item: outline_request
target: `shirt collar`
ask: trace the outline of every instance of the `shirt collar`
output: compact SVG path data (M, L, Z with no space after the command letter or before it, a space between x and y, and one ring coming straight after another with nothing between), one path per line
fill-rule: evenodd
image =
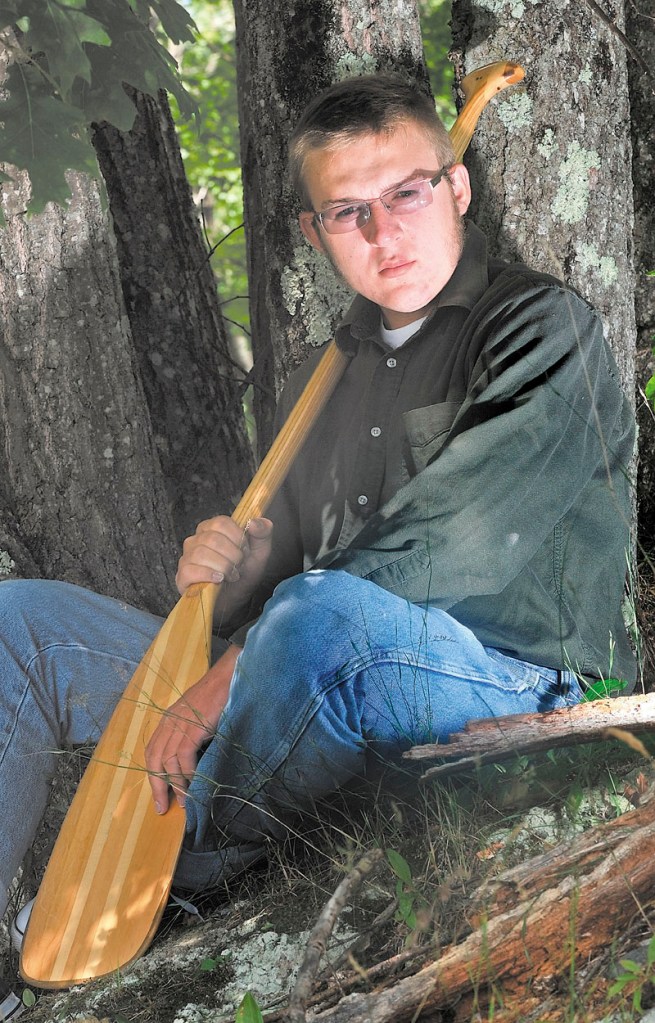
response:
M464 245L461 257L452 275L437 297L435 306L427 321L432 319L436 311L447 306L458 306L471 310L489 285L486 236L473 222L467 222ZM336 339L340 347L352 352L358 341L368 338L375 340L379 338L380 311L376 304L359 295L354 299L337 329Z

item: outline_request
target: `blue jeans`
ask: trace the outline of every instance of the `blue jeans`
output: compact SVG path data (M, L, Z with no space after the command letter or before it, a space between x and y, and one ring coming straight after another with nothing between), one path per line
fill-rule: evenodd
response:
M583 694L570 672L532 666L482 646L471 632L443 611L415 606L368 582L338 571L315 571L294 577L279 585L239 657L229 699L215 736L203 752L187 800L187 834L175 881L188 889L217 883L260 857L267 841L285 836L290 819L313 808L317 801L415 744L443 740L473 718L552 709L577 703ZM0 917L5 911L5 891L29 848L45 806L61 746L96 741L123 689L161 625L161 619L69 584L43 581L0 582Z

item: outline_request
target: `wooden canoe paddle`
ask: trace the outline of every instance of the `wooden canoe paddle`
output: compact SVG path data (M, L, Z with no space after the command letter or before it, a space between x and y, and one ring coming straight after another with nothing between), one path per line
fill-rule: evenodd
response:
M167 901L184 834L185 813L175 802L163 817L154 812L144 757L146 746L163 713L209 669L213 608L220 588L211 584L195 584L185 592L163 625L122 696L84 774L64 822L33 907L22 950L20 970L25 980L43 988L67 987L117 971L137 959L150 944ZM262 516L349 361L332 341L232 516L244 530L250 519ZM517 64L498 62L468 75L461 83L466 102L450 132L458 161L463 157L485 103L498 91L523 79L524 72Z

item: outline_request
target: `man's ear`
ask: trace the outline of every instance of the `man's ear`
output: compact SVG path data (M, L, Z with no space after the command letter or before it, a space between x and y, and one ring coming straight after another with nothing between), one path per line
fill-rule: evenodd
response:
M448 176L451 182L454 197L460 216L464 216L469 206L471 199L471 189L469 176L467 168L461 163L457 163L452 166L448 172Z
M299 224L302 232L305 237L314 248L320 252L324 251L322 240L319 228L316 222L315 214L309 211L304 211L299 214Z

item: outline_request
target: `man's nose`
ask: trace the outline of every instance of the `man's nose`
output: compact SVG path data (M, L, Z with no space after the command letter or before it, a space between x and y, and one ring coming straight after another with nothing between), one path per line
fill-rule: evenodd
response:
M370 217L363 229L366 237L370 244L377 245L383 245L398 238L401 232L400 218L389 211L381 199L376 199L369 203Z

